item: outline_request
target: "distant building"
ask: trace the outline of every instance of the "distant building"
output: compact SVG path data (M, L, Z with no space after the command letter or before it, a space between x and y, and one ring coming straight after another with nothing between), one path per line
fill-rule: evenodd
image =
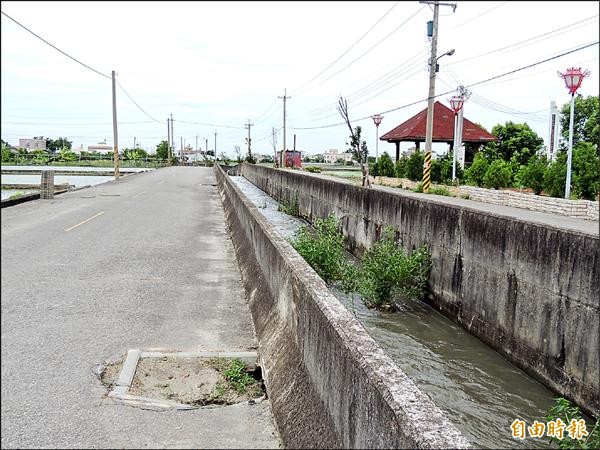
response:
M352 161L352 153L339 153L339 150L335 149L329 149L323 153L323 157L326 163L335 163L339 160L343 160L345 164L348 161Z
M18 147L25 149L29 151L38 150L46 150L46 141L43 137L35 137L32 139L25 138L19 139L19 143Z
M100 142L96 145L91 145L87 147L87 151L90 152L106 153L110 153L114 152L114 151L113 147L106 144L106 140Z

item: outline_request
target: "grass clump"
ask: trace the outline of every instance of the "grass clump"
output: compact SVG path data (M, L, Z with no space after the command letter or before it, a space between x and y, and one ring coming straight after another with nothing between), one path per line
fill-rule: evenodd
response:
M316 166L309 166L305 167L305 170L312 173L319 173L321 172L321 168Z
M216 387L216 396L221 397L225 394L227 389L231 389L240 395L256 396L260 395L260 388L257 381L249 374L245 363L238 359L216 358L212 358L209 362L210 365L222 374L227 384L225 385L221 383Z
M296 234L295 238L292 242L292 246L325 281L329 283L341 280L348 269L346 267L347 264L344 253L344 239L340 229L340 223L333 214L324 219L316 219L314 223L314 231L305 226L300 227Z
M554 422L560 420L565 426L562 439L555 436L550 436L550 443L556 444L559 449L596 449L600 448L600 420L596 419L595 423L591 430L586 428L587 435L581 434L580 439L577 439L577 432L582 429L581 425L585 423L582 418L582 414L579 408L573 405L565 398L555 398L555 404L548 412L546 419L549 422Z
M399 294L409 298L422 299L425 291L431 265L429 252L426 247L418 248L409 255L404 250L394 239L394 230L390 227L386 227L380 240L375 243L365 254L362 261L362 276L358 291L367 303L378 308L391 310L395 309L395 300Z
M280 202L278 209L280 211L285 213L286 214L297 217L299 216L299 206L296 198L289 203Z
M431 187L429 191L430 194L433 194L447 196L451 196L451 194L449 190L446 187L442 186L437 186L435 187Z

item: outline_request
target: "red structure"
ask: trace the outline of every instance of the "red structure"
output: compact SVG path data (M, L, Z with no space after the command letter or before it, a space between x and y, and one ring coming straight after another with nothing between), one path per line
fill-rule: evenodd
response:
M427 114L427 108L426 108L406 121L402 123L380 137L381 140L396 144L396 160L400 159L400 142L406 141L415 142L416 149L420 148L420 142L425 142ZM452 148L454 137L454 121L455 115L452 110L437 100L434 104L433 131L433 142L447 142ZM479 143L484 144L491 141L495 141L496 137L464 117L463 139L461 140L466 143Z
M298 169L302 167L302 155L300 151L291 150L287 150L284 155L284 167L294 168ZM277 152L277 157L276 161L279 161L281 152Z

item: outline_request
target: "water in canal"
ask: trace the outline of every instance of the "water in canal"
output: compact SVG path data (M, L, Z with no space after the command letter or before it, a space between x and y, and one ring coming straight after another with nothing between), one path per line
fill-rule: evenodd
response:
M527 437L522 441L512 438L510 425L517 418L525 421L528 427L536 420L546 423L544 418L557 395L519 369L494 350L428 305L419 301L405 301L398 312L389 313L366 308L357 294L346 294L331 286L330 291L351 310L372 336L423 392L427 393L476 448L552 448L546 439ZM278 210L279 203L242 177L230 177L285 238L291 238L300 224L307 224L304 220L286 215Z

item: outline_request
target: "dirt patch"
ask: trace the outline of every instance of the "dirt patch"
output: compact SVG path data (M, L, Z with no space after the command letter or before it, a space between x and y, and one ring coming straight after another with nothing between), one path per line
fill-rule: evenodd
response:
M256 399L264 395L264 388L259 367L247 366L239 360L226 358L207 358L163 356L161 357L144 357L139 360L132 383L127 393L131 395L149 398L169 400L194 406L217 405L227 405ZM119 376L123 363L107 365L101 377L102 382L111 390Z
M100 373L100 379L103 384L107 387L109 391L113 389L117 381L123 366L123 361L109 363L102 367Z

